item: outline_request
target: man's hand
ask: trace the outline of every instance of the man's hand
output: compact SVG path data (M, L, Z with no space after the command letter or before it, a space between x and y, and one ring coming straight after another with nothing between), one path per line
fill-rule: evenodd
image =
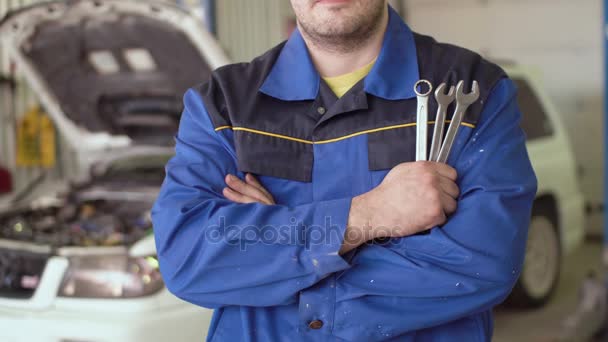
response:
M430 229L446 222L447 217L457 210L457 199L460 191L455 182L457 178L457 171L446 164L431 162L413 162L400 164L391 170L380 185L374 189L353 199L349 216L348 226L343 246L340 252L344 253L372 239L389 237L406 237Z
M364 194L353 198L349 215L348 226L340 253L345 253L372 239L390 237L405 237L425 231L446 222L448 216L454 213L457 208L457 201L460 191L455 182L457 178L457 171L446 164L431 162L412 162L400 164L391 170L379 186ZM232 175L228 175L225 180L228 187L224 188L223 193L226 198L237 203L260 203L270 205L275 204L273 197L259 182L252 174L246 174L245 182Z
M260 203L268 205L274 205L275 202L272 196L259 182L252 174L246 174L245 183L237 177L232 175L227 175L225 179L227 187L223 189L223 195L228 199L234 202L243 204L252 203Z

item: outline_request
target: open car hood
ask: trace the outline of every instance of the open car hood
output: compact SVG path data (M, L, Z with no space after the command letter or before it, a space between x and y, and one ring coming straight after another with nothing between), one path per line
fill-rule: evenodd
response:
M182 96L188 88L208 79L210 71L228 62L219 45L203 27L199 19L177 7L166 3L137 2L129 0L64 0L43 3L27 7L9 14L0 23L0 37L11 58L39 97L43 106L66 137L76 148L98 150L137 144L172 145L182 108Z

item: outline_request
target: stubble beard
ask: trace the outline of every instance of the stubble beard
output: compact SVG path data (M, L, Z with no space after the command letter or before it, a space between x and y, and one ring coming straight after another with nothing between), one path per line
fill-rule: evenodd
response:
M339 27L334 27L329 19L319 23L313 23L306 20L298 20L298 25L301 31L312 44L319 48L329 52L344 54L357 50L357 48L373 38L374 34L383 29L381 26L385 8L384 4L372 8L373 11L364 17L346 18L344 23ZM324 27L331 27L327 30L323 30Z

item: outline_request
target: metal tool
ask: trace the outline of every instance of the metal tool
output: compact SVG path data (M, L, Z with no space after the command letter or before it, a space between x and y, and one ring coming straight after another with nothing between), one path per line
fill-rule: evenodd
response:
M446 163L459 128L466 112L469 106L477 101L480 95L479 86L477 81L473 81L471 93L465 94L464 91L464 81L460 81L457 86L456 91L456 108L447 132L445 139L441 148L437 162Z
M427 80L420 80L415 84L414 89L417 96L417 125L416 148L416 161L427 161L427 146L428 136L427 132L428 128L428 100L433 88L432 84ZM428 91L424 92L424 86L428 87Z
M446 83L442 83L435 91L435 98L438 104L438 108L435 121L429 160L434 161L438 161L439 154L443 139L443 135L445 123L446 114L448 107L455 99L455 87L452 85L446 95L445 91L447 87Z

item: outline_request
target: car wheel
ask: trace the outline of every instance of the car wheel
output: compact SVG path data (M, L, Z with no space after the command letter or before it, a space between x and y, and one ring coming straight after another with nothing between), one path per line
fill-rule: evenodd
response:
M545 304L551 297L558 285L561 265L561 246L557 226L555 222L555 216L551 211L539 206L535 206L530 224L524 264L520 278L513 291L509 299L508 303L512 304L519 307L539 307Z

